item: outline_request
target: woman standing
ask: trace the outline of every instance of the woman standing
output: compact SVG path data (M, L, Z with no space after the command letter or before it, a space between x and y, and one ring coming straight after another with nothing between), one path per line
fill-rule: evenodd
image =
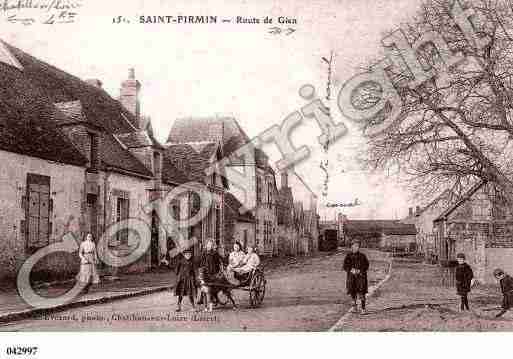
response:
M97 266L99 262L95 243L94 243L92 234L88 233L83 241L80 245L78 254L81 262L80 271L77 276L77 280L85 285L83 290L84 294L88 292L92 284L98 284L100 281L98 273Z

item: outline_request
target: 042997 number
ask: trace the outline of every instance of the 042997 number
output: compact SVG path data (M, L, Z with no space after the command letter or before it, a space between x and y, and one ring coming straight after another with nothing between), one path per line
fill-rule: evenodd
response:
M21 356L32 355L36 355L38 351L38 347L36 346L31 346L33 347L27 346L10 346L12 347L7 347L6 352L7 356Z

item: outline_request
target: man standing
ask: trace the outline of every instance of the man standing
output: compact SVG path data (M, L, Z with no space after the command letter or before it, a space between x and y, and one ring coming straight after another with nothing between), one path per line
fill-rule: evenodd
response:
M353 305L352 312L357 311L357 300L359 297L361 304L361 313L366 314L366 301L365 297L368 291L367 273L369 266L369 262L365 254L360 252L360 246L358 242L353 242L350 253L345 256L343 268L347 275L346 285L347 287L347 292L351 297L353 301Z

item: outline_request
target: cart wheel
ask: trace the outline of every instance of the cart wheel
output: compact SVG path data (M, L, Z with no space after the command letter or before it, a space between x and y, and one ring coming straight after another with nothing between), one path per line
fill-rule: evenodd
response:
M265 296L266 286L266 281L262 273L257 273L252 279L250 286L250 306L254 308L260 306Z

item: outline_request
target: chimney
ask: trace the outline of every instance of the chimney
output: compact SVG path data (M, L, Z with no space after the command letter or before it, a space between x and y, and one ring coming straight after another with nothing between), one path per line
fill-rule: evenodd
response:
M408 208L408 213L409 217L413 216L413 208L411 207Z
M285 170L281 172L281 188L288 188L288 174L287 170Z
M101 89L102 87L102 82L98 79L88 79L84 81L88 84Z
M129 68L128 79L122 82L120 90L120 101L123 106L134 115L139 123L140 117L140 112L139 93L141 85L135 78L135 71L133 68Z

